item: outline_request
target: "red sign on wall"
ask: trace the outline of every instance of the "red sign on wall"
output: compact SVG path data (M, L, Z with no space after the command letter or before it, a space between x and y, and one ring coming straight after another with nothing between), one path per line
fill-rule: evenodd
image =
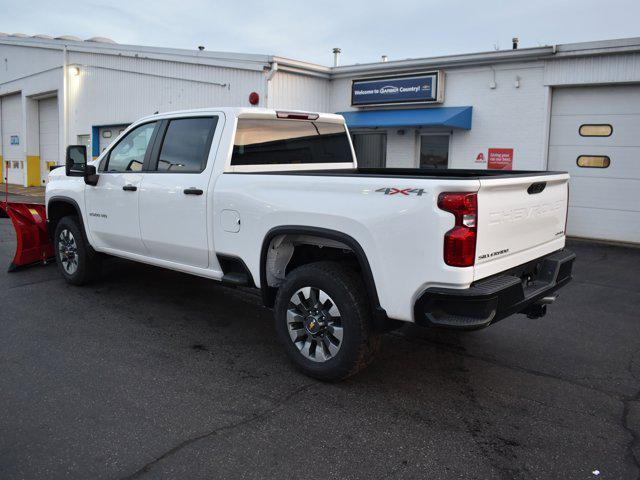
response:
M513 162L513 152L514 152L512 148L490 148L488 151L488 163L487 168L490 169L508 170L512 170Z

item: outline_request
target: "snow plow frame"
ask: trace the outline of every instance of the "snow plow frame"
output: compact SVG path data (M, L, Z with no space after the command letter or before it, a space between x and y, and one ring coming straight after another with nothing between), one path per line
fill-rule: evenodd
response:
M33 203L11 202L5 200L0 203L0 214L4 213L12 222L16 235L16 253L7 271L12 272L31 265L49 263L54 257L54 247L48 232L46 220L46 209L45 205Z

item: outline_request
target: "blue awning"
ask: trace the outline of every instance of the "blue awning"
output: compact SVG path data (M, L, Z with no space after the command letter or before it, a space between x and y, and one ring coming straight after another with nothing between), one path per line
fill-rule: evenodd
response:
M472 106L464 107L441 107L418 109L376 110L339 112L345 119L349 129L362 128L387 127L391 128L404 127L444 127L471 130Z

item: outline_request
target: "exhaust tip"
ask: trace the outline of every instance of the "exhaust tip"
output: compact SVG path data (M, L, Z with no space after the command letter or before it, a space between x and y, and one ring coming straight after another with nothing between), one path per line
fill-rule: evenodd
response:
M537 302L538 304L547 305L554 303L557 298L557 295L551 295L542 298Z

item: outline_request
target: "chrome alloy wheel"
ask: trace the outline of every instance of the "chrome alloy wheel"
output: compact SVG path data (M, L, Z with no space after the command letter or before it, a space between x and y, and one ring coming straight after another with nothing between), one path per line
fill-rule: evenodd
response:
M78 270L78 257L76 240L70 230L64 228L59 235L58 252L62 266L67 274L72 275Z
M296 291L290 299L287 311L287 325L290 338L303 356L314 362L324 362L334 357L338 352L342 343L343 335L343 328L340 313L334 301L323 290L313 287L305 287Z

